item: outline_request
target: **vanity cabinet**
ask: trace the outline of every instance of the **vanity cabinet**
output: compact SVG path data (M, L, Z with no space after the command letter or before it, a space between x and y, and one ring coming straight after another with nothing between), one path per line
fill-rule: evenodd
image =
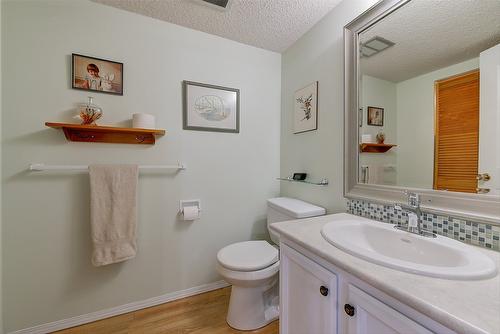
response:
M337 280L336 275L310 260L291 248L282 244L280 248L281 253L280 266L280 333L293 334L316 333L333 334L337 332Z
M377 290L349 274L332 266L324 264L318 258L319 263L284 243L280 243L280 334L302 334L306 333L323 334L410 334L455 333L434 322L405 305L386 296ZM406 314L411 314L411 318L401 312L403 309Z
M373 333L396 334L400 333L409 334L431 334L432 332L404 315L363 291L349 283L347 294L347 303L342 307L345 314L347 334L362 334Z

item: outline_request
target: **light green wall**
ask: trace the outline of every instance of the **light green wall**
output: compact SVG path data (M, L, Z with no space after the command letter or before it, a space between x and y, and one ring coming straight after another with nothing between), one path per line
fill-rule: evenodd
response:
M281 128L281 175L286 176L295 171L306 172L314 179L329 178L330 184L326 187L321 187L297 183L281 182L281 194L305 200L327 208L328 212L338 212L345 211L345 201L343 197L343 91L343 27L374 4L377 0L344 0L310 30L282 54L282 97ZM318 130L299 134L293 134L293 96L295 91L314 81L319 81L318 116Z
M397 184L403 186L432 189L433 185L434 139L434 82L438 80L468 71L479 67L479 58L466 61L401 82L397 83L397 136L398 140L397 169Z
M3 261L3 257L2 230L2 185L0 182L0 334L3 334L3 306L2 308L3 300ZM3 104L2 95L2 43L0 43L0 176L2 173L2 116L2 108ZM2 13L3 2L4 1L0 0L0 40L3 40L3 33L2 24L3 26Z
M397 143L397 121L396 98L396 84L392 82L365 75L361 77L361 105L363 109L363 123L360 132L360 136L363 134L372 134L374 139L379 132L385 133L386 137L385 143L392 144ZM396 168L397 147L395 147L383 154L365 153L360 153L360 166L365 165L372 168L377 165L384 167L382 176L383 184L392 185L396 183ZM367 110L368 106L379 107L384 108L384 123L383 127L368 125Z
M5 1L2 10L2 59L7 66L3 67L2 171L3 203L3 312L6 331L11 331L92 312L220 280L215 268L217 250L229 243L266 236L266 199L279 194L279 183L274 179L279 173L281 66L281 55L207 34L84 0L60 1ZM178 174L170 173L141 174L139 182L138 253L136 259L96 269L90 263L89 198L88 174L75 172L31 173L25 171L30 163L67 164L114 163L170 164L179 161L185 163L189 169ZM72 121L76 104L85 101L89 93L70 89L71 52L122 61L124 65L124 97L91 93L105 111L101 124L124 124L137 112L155 113L158 127L169 131L155 146L75 143L65 141L62 132L44 127L44 121ZM191 80L241 89L241 130L240 134L182 131L181 80ZM179 199L201 198L202 219L190 223L177 220Z

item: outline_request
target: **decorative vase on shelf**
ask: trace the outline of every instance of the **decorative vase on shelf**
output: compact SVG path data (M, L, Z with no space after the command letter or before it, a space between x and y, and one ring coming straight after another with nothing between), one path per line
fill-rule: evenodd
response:
M385 140L385 133L381 132L379 132L376 136L377 143L379 144L383 144Z
M95 104L93 102L93 97L88 97L88 102L85 104L81 104L79 110L79 117L80 117L82 121L82 125L97 125L96 121L101 118L103 113L101 108Z

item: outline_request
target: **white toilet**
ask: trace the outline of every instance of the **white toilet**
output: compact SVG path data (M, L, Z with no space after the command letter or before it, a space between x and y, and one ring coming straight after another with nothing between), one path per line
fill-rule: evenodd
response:
M225 280L232 285L231 294L227 318L227 322L231 327L241 330L253 330L264 326L278 318L279 312L279 289L278 285L279 279L279 254L278 250L279 236L269 229L270 225L277 222L324 215L326 209L296 199L281 197L268 199L267 224L272 241L277 245L272 245L266 241L247 241L235 243L227 246L220 250L217 255L217 270Z

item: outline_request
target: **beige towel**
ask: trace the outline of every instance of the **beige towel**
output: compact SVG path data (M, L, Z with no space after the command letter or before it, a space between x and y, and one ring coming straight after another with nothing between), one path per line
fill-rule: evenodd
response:
M90 165L89 169L90 179L91 236L93 244L92 262L96 267L128 260L136 256L136 230L137 210L136 205L138 174L138 165Z
M369 165L368 166L368 182L366 183L373 184L380 184L378 185L384 184L384 168L382 165L376 164L371 164Z

